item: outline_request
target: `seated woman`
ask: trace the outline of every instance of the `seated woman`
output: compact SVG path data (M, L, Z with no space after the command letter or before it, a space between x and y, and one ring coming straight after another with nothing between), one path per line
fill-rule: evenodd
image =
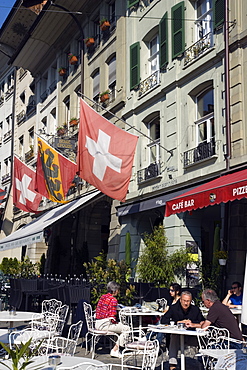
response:
M176 283L172 283L174 284L171 284L170 289L171 300L172 299L171 305L175 304L180 298L181 296L181 288L180 284ZM168 306L167 311L169 308Z
M109 354L113 357L121 358L121 355L119 351L119 346L124 346L124 337L122 332L131 329L126 325L124 325L116 320L117 314L117 310L118 302L116 297L119 293L120 289L120 285L113 281L112 281L107 284L107 289L108 293L101 296L98 302L96 309L96 319L95 328L99 330L106 330L120 334L120 335L114 347Z

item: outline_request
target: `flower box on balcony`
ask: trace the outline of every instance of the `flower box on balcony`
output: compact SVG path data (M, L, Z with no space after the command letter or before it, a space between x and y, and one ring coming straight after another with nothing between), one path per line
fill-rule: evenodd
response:
M58 72L60 76L65 76L67 72L66 68L62 67L60 68L59 68Z
M100 27L103 32L108 30L110 27L110 22L105 18L103 18L100 22Z
M70 127L77 126L78 124L78 119L74 117L70 119L69 123Z
M70 65L74 65L77 64L78 60L77 56L73 55L75 54L69 53L68 56L69 61Z
M108 90L100 94L100 100L102 103L108 100L109 100L110 96L109 93L110 95L110 91Z
M85 41L85 45L89 48L93 46L95 42L94 38L92 37L88 37L90 38L86 38Z

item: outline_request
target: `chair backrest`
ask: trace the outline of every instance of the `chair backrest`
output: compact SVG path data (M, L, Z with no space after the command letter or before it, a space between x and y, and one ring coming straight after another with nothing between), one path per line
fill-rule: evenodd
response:
M56 314L56 310L62 306L62 302L55 299L50 299L48 300L44 300L42 303L42 312L43 314L48 312L52 314Z
M200 349L229 349L230 343L230 338L229 331L225 328L219 328L212 326L208 326L207 328L203 329L201 329L205 331L205 335L200 335L200 329L198 332L198 336L197 334L199 346Z
M85 316L86 321L88 330L89 331L94 329L94 321L92 313L92 306L89 304L85 302L83 302L83 304Z
M72 324L69 329L68 335L68 339L70 339L76 342L77 343L79 338L82 327L83 322L81 320L76 323L77 324Z
M149 341L145 342L142 364L142 370L153 370L155 369L158 356L159 348L159 344L158 340L153 340L155 341Z
M56 313L57 317L58 316L56 328L56 335L62 335L63 329L65 324L69 309L69 307L68 305L64 305L62 306L57 308Z
M9 338L9 345L11 350L15 345L19 346L22 342L24 344L30 340L31 338L31 342L29 348L33 351L37 351L36 355L42 354L43 355L47 355L49 346L50 338L50 333L46 332L44 336L44 331L36 330L35 330L31 328L27 328L19 331L14 331L10 333Z
M164 298L159 298L157 299L156 300L156 304L157 302L159 306L159 310L163 312L166 310L167 304L167 300Z

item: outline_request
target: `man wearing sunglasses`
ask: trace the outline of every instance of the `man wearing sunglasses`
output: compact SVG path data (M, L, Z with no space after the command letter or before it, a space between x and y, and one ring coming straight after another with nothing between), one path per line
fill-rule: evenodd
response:
M232 308L239 307L237 306L242 305L242 297L243 299L242 287L240 282L233 282L231 286L231 288L228 292L222 303Z

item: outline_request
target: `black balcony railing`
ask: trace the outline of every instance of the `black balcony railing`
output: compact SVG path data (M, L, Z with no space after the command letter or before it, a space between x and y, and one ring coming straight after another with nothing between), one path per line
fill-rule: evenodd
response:
M49 87L50 93L52 93L57 87L57 82L55 79L53 82Z
M213 46L213 36L212 32L210 32L200 39L195 43L185 50L184 55L184 65L186 65L203 54L209 49Z
M146 92L150 90L156 86L160 83L159 74L159 70L157 70L151 75L147 78L141 82L140 81L139 88L139 97L140 97L146 93Z
M40 98L42 103L45 101L49 94L49 90L48 89L46 90L41 94Z
M214 140L212 140L209 142L200 143L197 147L192 149L185 152L184 153L183 157L184 161L184 168L185 168L191 165L199 162L215 155L215 144Z
M160 164L158 163L153 163L149 165L149 166L138 171L137 172L137 183L139 184L147 180L153 179L159 176L160 174Z

